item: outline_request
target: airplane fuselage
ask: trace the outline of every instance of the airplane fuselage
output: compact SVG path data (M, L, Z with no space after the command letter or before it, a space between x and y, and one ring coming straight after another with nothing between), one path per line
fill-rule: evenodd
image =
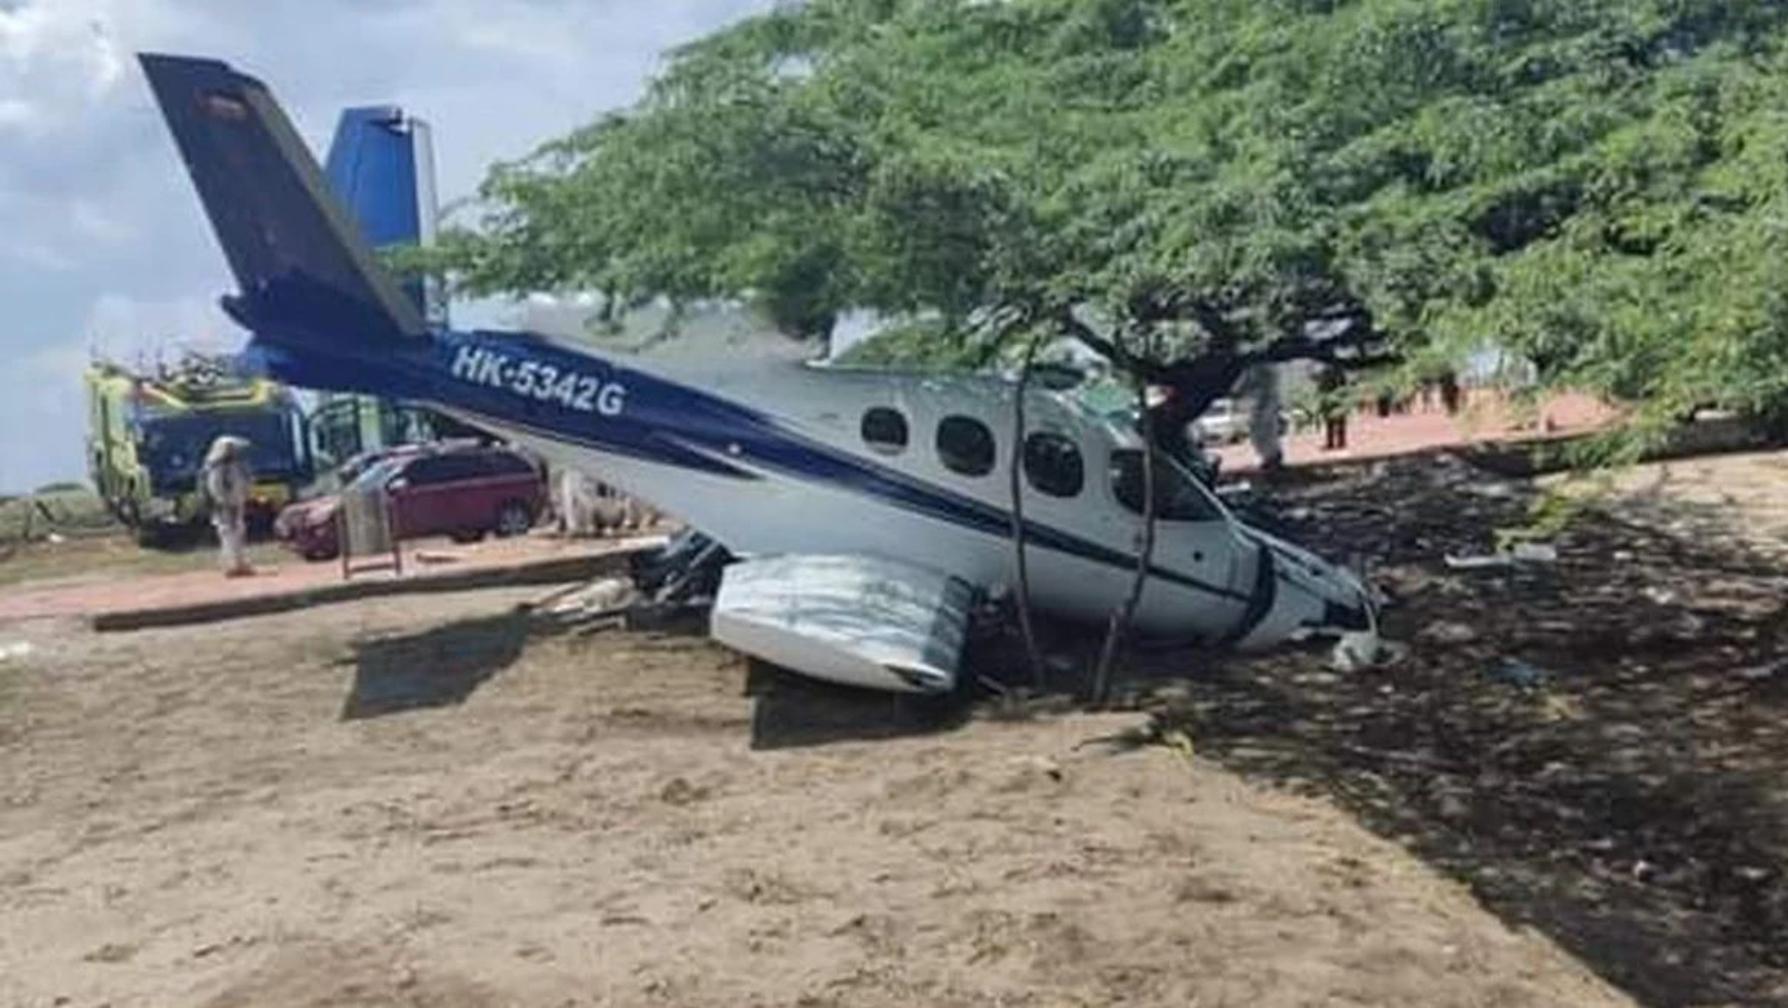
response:
M797 366L704 376L699 387L528 333L438 331L425 338L375 346L259 338L256 344L274 375L304 387L375 393L424 402L530 447L558 465L585 470L707 532L738 555L830 552L871 554L912 563L982 586L1015 585L1015 558L1011 540L1012 383L986 376L953 377ZM1027 398L1029 448L1020 466L1032 602L1044 610L1087 621L1104 621L1131 589L1141 535L1138 441L1061 394L1034 389ZM1176 480L1177 494L1162 517L1136 624L1149 634L1231 641L1245 637L1265 620L1262 580L1294 578L1296 550L1244 527L1183 472L1157 461L1157 480Z

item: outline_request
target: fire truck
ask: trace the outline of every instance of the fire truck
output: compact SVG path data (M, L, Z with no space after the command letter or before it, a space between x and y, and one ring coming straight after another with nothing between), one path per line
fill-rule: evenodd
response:
M209 512L202 491L201 466L207 450L217 437L228 434L247 439L254 478L249 515L251 526L264 525L313 478L304 413L291 391L278 383L238 373L231 358L189 354L174 365L137 370L109 360L97 360L84 375L90 413L87 446L90 479L110 511L146 545L201 525Z

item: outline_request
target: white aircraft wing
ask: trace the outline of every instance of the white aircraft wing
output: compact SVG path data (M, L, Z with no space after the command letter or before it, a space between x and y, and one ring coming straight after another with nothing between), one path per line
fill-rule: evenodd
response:
M910 564L869 555L793 555L744 559L725 567L712 611L710 632L716 640L738 651L803 674L848 685L913 693L941 693L953 689L967 633L975 590L963 580Z

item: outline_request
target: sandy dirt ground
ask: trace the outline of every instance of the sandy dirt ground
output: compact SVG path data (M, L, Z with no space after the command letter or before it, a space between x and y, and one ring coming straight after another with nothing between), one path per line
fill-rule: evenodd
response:
M1617 471L1604 479L1576 479L1561 475L1541 479L1541 486L1562 488L1579 496L1592 496L1623 517L1691 539L1718 539L1772 558L1788 556L1788 452L1766 451L1695 457L1636 466Z
M101 636L67 623L37 621L0 627L0 644L31 644L0 663L0 1004L11 1006L681 1005L918 1006L1591 1006L1631 1004L1534 928L1506 926L1455 882L1322 799L1246 782L1199 753L1112 744L1144 722L1140 712L975 719L930 734L778 747L773 719L753 710L741 662L694 637L670 634L552 632L513 607L535 589L371 601L217 625Z

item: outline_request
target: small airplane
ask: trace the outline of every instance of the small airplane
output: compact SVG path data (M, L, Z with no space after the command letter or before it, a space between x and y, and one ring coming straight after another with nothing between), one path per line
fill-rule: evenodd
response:
M554 464L584 470L700 530L739 559L724 569L711 614L711 635L734 649L812 677L896 692L941 693L954 689L973 601L1015 582L1009 466L1018 451L1031 605L1059 618L1102 624L1130 593L1144 533L1143 445L1137 436L1065 393L1041 387L1027 391L1028 432L1019 446L1010 441L1016 383L992 376L935 376L797 364L769 369L715 361L701 378L673 377L640 361L609 359L533 332L457 331L429 322L377 261L267 86L216 60L142 53L140 60L240 289L221 305L251 335L250 352L271 375L295 386L418 402L535 450ZM1310 635L1376 634L1372 595L1350 572L1233 518L1211 491L1167 457L1154 458L1157 535L1134 623L1142 633L1255 650Z

